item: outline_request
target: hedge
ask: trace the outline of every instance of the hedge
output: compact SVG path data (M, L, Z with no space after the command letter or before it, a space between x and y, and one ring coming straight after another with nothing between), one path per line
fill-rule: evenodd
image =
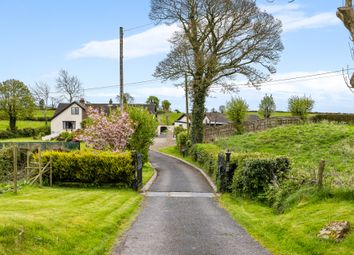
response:
M44 127L34 128L30 128L18 129L14 131L6 130L4 130L0 131L0 139L9 139L23 137L29 137L42 136L50 134L50 128L48 125L47 127L43 126Z
M230 169L232 170L226 184L226 191L232 191L234 194L246 196L252 198L263 195L266 190L275 180L279 183L283 181L284 177L290 170L290 160L285 157L278 157L265 153L252 152L240 153L232 152L230 160ZM223 152L217 145L211 144L196 144L191 147L189 152L192 159L198 163L211 176L219 187L219 185L217 178L218 164L218 153Z
M134 179L134 169L132 156L131 152L116 153L110 152L74 151L70 152L46 151L41 154L43 163L44 166L50 159L52 156L53 176L53 182L69 182L92 183L100 184L105 183L117 183L131 185ZM38 155L36 157L38 160Z
M242 195L251 198L259 198L263 197L269 186L275 183L279 184L283 181L287 174L290 170L290 163L289 159L285 157L267 158L257 158L248 157L239 160L238 166L233 177L232 187L232 191L237 195Z
M312 117L311 118L312 121L315 122L320 122L324 120L326 120L332 122L345 123L350 124L354 124L354 114L319 114Z

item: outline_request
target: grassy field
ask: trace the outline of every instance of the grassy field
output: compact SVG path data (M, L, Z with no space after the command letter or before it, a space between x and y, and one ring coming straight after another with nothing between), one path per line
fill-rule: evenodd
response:
M0 254L21 254L25 255L50 254L108 254L117 237L125 231L134 218L138 211L142 196L130 190L104 189L45 188L26 187L16 195L9 193L0 195Z
M277 155L288 155L292 161L294 173L310 175L318 168L319 161L322 159L326 160L326 175L328 181L333 181L332 185L354 185L354 168L354 126L330 124L320 123L322 124L313 124L284 126L275 128L262 132L252 133L248 133L219 140L217 143L221 148L239 152L265 152Z
M45 126L45 122L39 121L17 121L16 124L18 129L29 128L36 128L40 127ZM9 126L9 121L7 120L0 120L0 130L6 130Z
M242 225L253 238L260 242L263 246L274 254L279 255L297 255L301 254L305 255L309 254L314 255L344 255L353 254L354 235L352 230L350 235L342 242L338 243L331 241L318 240L317 235L321 228L331 221L340 220L347 220L354 223L354 201L350 199L350 193L337 194L332 198L325 192L319 193L316 188L309 188L306 193L302 191L302 194L297 194L300 199L295 207L283 214L275 214L273 209L259 202L247 200L243 198L235 197L230 194L223 194L219 199L220 204L230 215L235 221ZM182 158L175 146L161 149L160 151L177 157ZM184 157L183 159L201 168L203 168L195 162L189 157Z
M35 111L33 115L35 117L44 117L43 111L39 110L35 110ZM47 110L47 117L50 118L54 115L55 111L56 110Z
M165 125L172 125L183 113L170 112L168 113L159 113L157 117L160 124ZM168 119L168 123L167 121Z

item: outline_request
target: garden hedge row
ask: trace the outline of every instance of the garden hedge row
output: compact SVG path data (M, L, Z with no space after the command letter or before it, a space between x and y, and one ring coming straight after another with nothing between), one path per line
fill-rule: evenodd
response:
M326 121L341 123L354 124L354 114L319 114L312 117L311 118L312 121L315 122L320 122L324 120L328 120Z
M41 154L43 163L44 166L50 159L52 156L53 176L53 182L69 182L92 183L100 184L105 183L117 183L131 185L134 179L134 169L132 156L132 152L124 152L120 153L106 152L76 151L70 152L46 151Z
M235 194L241 195L253 198L264 195L269 185L273 184L274 182L281 183L290 169L290 161L287 157L275 156L269 154L253 152L249 153L238 153L232 152L230 160L230 168L235 170L228 183L226 190L232 191ZM218 163L218 154L223 151L218 146L211 144L196 144L190 148L189 153L193 160L197 162L203 169L205 169L218 185L217 179Z
M50 128L48 125L47 127L43 126L44 127L35 128L31 128L17 129L16 131L4 130L0 131L0 139L9 139L23 137L31 137L42 136L50 134Z

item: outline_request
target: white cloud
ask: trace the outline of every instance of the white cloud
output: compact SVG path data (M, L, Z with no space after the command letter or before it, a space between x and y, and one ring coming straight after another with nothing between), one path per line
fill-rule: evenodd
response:
M259 8L263 9L272 14L283 22L283 28L284 32L297 31L297 30L306 29L320 28L325 27L332 26L336 25L340 23L339 19L336 17L335 12L324 12L312 15L306 14L302 7L297 4L288 4L284 5L263 5Z
M129 36L124 39L124 58L129 59L143 57L168 52L170 48L169 39L172 35L177 29L177 25L174 24L170 26L166 25L160 25L135 35ZM98 41L93 41L85 43L81 48L74 50L68 54L68 57L73 59L95 57L114 59L117 59L119 56L119 41L117 38L112 40Z
M354 112L353 102L354 98L354 94L347 88L341 73L334 74L329 74L325 76L316 76L307 79L268 83L263 85L260 90L249 88L241 87L239 93L233 95L242 97L250 104L250 109L257 110L261 98L266 94L272 94L279 110L287 110L287 104L288 98L294 95L301 96L305 95L310 96L315 102L314 111L327 112ZM212 94L214 98L209 99L207 107L210 109L213 107L217 108L220 105L225 104L226 101L230 100L231 96L217 92ZM324 73L323 71L316 72L294 72L274 75L272 80L287 79L300 76L315 75Z

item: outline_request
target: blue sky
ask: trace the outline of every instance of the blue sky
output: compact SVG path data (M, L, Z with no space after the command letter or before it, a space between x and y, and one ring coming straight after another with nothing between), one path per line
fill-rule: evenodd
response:
M156 66L166 55L169 49L167 40L176 27L172 26L154 26L148 18L150 1L146 0L53 0L49 1L37 0L0 0L0 35L0 81L13 78L21 80L31 86L37 81L47 81L55 92L55 81L58 71L63 68L78 76L85 88L113 86L117 84L116 88L85 90L85 99L94 102L107 102L118 94L119 71L118 58L118 32L120 25L127 29L147 25L142 27L125 32L126 41L125 56L125 90L132 95L137 103L144 102L149 95L155 95L162 99L167 99L172 102L172 108L184 111L183 89L174 88L173 83L154 81L138 84L131 83L153 79L152 74ZM276 0L274 4L263 0L258 0L258 4L283 21L284 31L282 37L285 48L278 66L278 73L272 79L280 79L306 75L311 75L341 69L349 66L354 68L354 63L350 55L349 34L335 15L336 9L344 1L298 0L288 5L286 0ZM316 101L314 110L332 112L354 112L354 94L347 89L341 73L319 79L309 79L265 84L260 91L253 88L241 88L239 93L227 94L215 91L207 101L207 109L216 108L230 100L231 96L241 96L247 101L251 109L257 109L260 100L265 93L272 94L279 110L286 110L288 98L293 95L309 95Z

